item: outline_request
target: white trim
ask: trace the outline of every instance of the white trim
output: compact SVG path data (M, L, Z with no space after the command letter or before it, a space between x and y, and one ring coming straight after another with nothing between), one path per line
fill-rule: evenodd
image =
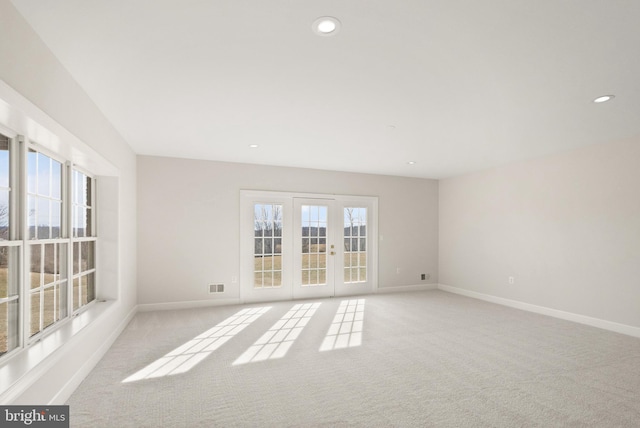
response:
M282 287L274 288L254 289L251 285L253 281L253 264L245 257L253 247L254 230L246 226L253 224L253 210L248 208L255 203L278 203L283 205L283 232L282 236L283 254L288 254L285 245L289 248L294 248L295 230L299 229L294 223L298 217L294 214L296 201L306 200L325 201L330 207L330 211L334 211L331 207L347 204L360 204L368 209L370 215L367 226L367 235L370 248L367 262L369 268L369 280L358 285L341 287L336 284L333 291L334 296L338 296L375 293L378 285L378 196L291 192L281 191L268 191L240 189L240 270L239 295L242 303L311 298L311 295L300 294L300 290L295 290L293 272L298 270L294 267L289 267L290 275L287 271L286 264L293 264L294 258L292 250L291 257L283 257L283 264ZM342 235L335 245L342 241ZM342 220L342 214L339 218L339 224Z
M104 356L129 323L137 313L137 306L134 306L121 323L112 332L97 350L93 354L93 355L84 362L74 374L54 396L48 404L51 405L61 405L67 402L73 393L81 383L90 373Z
M54 331L40 340L12 354L9 359L0 366L0 404L10 404L26 391L61 360L68 356L73 344L81 340L86 334L90 334L96 330L87 327L92 325L108 313L112 312L115 306L115 302L111 301L92 306L91 310L87 310L78 316L68 319Z
M216 306L236 305L242 303L240 298L225 298L227 299L204 300L189 301L173 302L159 303L139 304L137 307L139 312L144 312L168 310L176 310L207 307Z
M425 291L438 289L438 284L415 284L417 285L394 286L383 287L377 288L376 293L380 294L402 292Z
M562 319L623 334L640 338L640 328L628 325L568 312L504 298L485 294L443 284L438 284L437 288L440 290L465 296L518 309Z

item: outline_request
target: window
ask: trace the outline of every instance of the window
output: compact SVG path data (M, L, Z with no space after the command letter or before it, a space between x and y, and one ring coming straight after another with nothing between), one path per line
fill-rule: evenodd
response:
M95 179L62 160L42 151L38 146L0 134L0 356L28 344L60 321L68 318L94 300L96 295L95 266L96 238L94 217Z
M93 194L93 179L78 170L73 170L72 201L73 255L73 307L74 311L95 299L95 253L96 239L93 235L93 204L92 200Z
M67 290L68 278L66 274L67 244L63 237L62 209L63 205L63 170L62 163L33 149L29 149L27 160L27 218L29 242L29 290L30 322L29 337L34 336L67 315Z
M19 285L21 242L16 239L17 226L12 211L14 207L15 187L11 166L14 153L12 149L13 141L8 137L0 133L0 356L16 348L19 344L19 316L20 300Z

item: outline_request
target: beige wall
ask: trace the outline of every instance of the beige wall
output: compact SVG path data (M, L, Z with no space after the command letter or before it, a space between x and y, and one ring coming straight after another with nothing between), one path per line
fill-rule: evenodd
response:
M437 283L438 225L438 182L429 180L302 169L156 157L138 156L138 303L176 302L239 297L238 284L231 284L232 276L239 276L239 201L241 189L375 196L379 196L379 233L384 238L379 243L379 287L389 287L433 283ZM225 282L228 291L223 295L208 295L206 285L212 282ZM431 273L431 281L420 281L420 273Z
M477 173L440 181L439 228L439 263L440 283L463 289L633 326L640 326L640 139L599 145ZM508 284L508 276L516 277L513 285Z

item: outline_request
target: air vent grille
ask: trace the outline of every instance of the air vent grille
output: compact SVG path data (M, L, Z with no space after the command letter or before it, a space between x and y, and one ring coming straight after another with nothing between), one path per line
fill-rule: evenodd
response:
M218 284L209 284L209 292L210 294L217 293L223 293L224 291L224 284L220 283Z

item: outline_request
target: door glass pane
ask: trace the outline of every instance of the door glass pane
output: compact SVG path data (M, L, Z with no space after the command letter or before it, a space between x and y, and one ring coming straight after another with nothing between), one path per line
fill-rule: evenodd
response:
M344 235L344 283L366 282L367 278L366 257L367 259L367 208L359 207L344 207Z
M317 205L302 205L301 208L301 256L302 260L301 285L308 286L325 285L327 276L327 266L326 241L328 222L328 207Z
M254 288L265 288L280 287L282 284L282 237L282 205L278 204L266 204L258 203L254 205Z

